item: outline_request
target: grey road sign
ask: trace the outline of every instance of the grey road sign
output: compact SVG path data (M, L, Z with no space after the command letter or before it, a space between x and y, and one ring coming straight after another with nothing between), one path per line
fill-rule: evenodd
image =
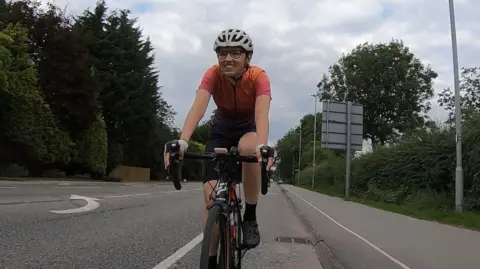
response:
M322 126L321 147L331 149L343 149L346 153L346 179L345 194L349 198L350 190L351 151L361 151L363 147L363 105L352 104L352 102L337 102L323 101Z
M363 148L363 106L346 102L343 103L339 102L323 101L322 122L321 148L338 149L346 150L349 142L352 151L361 151Z

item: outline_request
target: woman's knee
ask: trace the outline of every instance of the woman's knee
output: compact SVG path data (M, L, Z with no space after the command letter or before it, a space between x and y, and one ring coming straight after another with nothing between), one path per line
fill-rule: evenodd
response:
M257 140L257 134L254 132L249 132L242 136L240 140L238 145L239 153L242 155L246 155L250 156L255 155L254 151L256 146Z
M254 131L249 133L247 133L240 139L238 148L241 155L254 156L255 154L255 149L257 142L257 135ZM242 165L242 178L245 179L245 178L249 179L254 180L253 178L259 174L260 170L260 166L256 163L247 163L243 162Z

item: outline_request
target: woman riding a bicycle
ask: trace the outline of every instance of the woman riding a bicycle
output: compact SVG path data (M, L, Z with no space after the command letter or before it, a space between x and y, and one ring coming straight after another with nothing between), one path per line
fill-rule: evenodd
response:
M209 137L205 147L205 152L213 152L215 148L228 148L234 146L238 148L241 155L256 156L260 163L262 157L259 150L262 146L267 145L269 130L269 113L271 97L270 81L268 76L262 68L250 65L254 48L251 37L244 31L237 29L227 29L222 31L215 40L213 48L217 55L218 63L207 69L196 92L195 99L187 115L182 132L178 141L180 146L180 158L188 146L189 141L196 127L205 114L211 96L217 106L217 110L211 122ZM255 248L260 242L260 237L256 215L256 210L261 184L261 166L257 163L243 163L241 172L245 196L245 210L242 227L243 233L243 244L249 248ZM211 195L219 177L213 162L206 162L203 178L204 200L205 205L203 217L204 229L208 214L207 206L211 203ZM210 251L212 268L216 264L217 254L216 244L212 244ZM169 152L164 152L165 168L169 167ZM273 164L273 158L268 158L267 171ZM213 234L214 243L218 238L218 234Z

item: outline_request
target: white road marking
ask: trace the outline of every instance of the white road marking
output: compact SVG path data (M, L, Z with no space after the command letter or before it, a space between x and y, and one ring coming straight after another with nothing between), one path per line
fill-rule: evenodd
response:
M188 192L188 190L177 190L173 191L166 191L161 193L173 193L184 192Z
M58 187L53 187L51 188L62 189L78 188L102 188L102 186L56 186Z
M196 246L203 241L203 233L202 233L199 235L184 246L178 250L166 259L159 264L154 267L153 269L167 269L177 262L180 259L184 256Z
M344 229L346 231L352 234L369 245L370 246L395 263L404 269L411 269L411 268L401 262L369 241L356 233L352 231L338 222L321 210L316 207L312 204L304 199L300 196L294 192L287 188L284 189L286 189L293 194L302 200L307 204L322 214L340 227Z
M50 210L50 212L60 214L80 213L85 212L92 211L99 207L100 205L98 201L102 199L115 198L131 197L142 196L146 196L160 194L175 193L179 193L191 191L197 191L203 189L191 189L193 190L167 191L156 193L148 193L126 194L122 194L105 196L97 198L83 196L72 194L70 198L74 200L78 199L87 201L87 205L79 208L70 209L64 210ZM7 189L18 188L16 187L1 187L0 185L0 189L4 188ZM21 204L27 204L33 201L26 201ZM59 188L76 188L74 187L56 187ZM89 188L94 188L96 187L90 186ZM86 188L84 187L76 187L79 188ZM62 202L60 200L56 202Z
M150 193L143 193L139 194L134 194L118 195L114 195L102 197L105 198L117 198L128 197L143 196L147 196L152 194Z
M87 205L83 206L83 207L71 209L63 210L51 210L49 211L55 213L59 214L63 214L78 213L86 212L94 210L100 206L100 205L97 201L96 203L97 198L94 198L77 195L72 194L70 198L71 199L81 199L87 201Z
M145 196L152 195L152 193L142 193L138 194L132 194L116 195L106 196L102 198L115 198L130 197L141 196ZM192 191L194 190L178 190L180 191L174 190L176 191L168 191L157 193L158 194L176 193ZM198 190L202 190L200 189L195 189Z

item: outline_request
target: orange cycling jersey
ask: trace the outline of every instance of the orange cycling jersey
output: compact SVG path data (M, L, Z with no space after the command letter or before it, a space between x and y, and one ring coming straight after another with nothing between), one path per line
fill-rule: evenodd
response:
M234 86L222 73L217 63L208 69L203 77L203 78L198 89L204 89L211 93L214 100L217 106L217 113L223 118L238 119L247 117L253 115L255 110L255 104L257 96L266 95L271 97L270 81L268 76L262 68L255 66L249 66L239 81Z

